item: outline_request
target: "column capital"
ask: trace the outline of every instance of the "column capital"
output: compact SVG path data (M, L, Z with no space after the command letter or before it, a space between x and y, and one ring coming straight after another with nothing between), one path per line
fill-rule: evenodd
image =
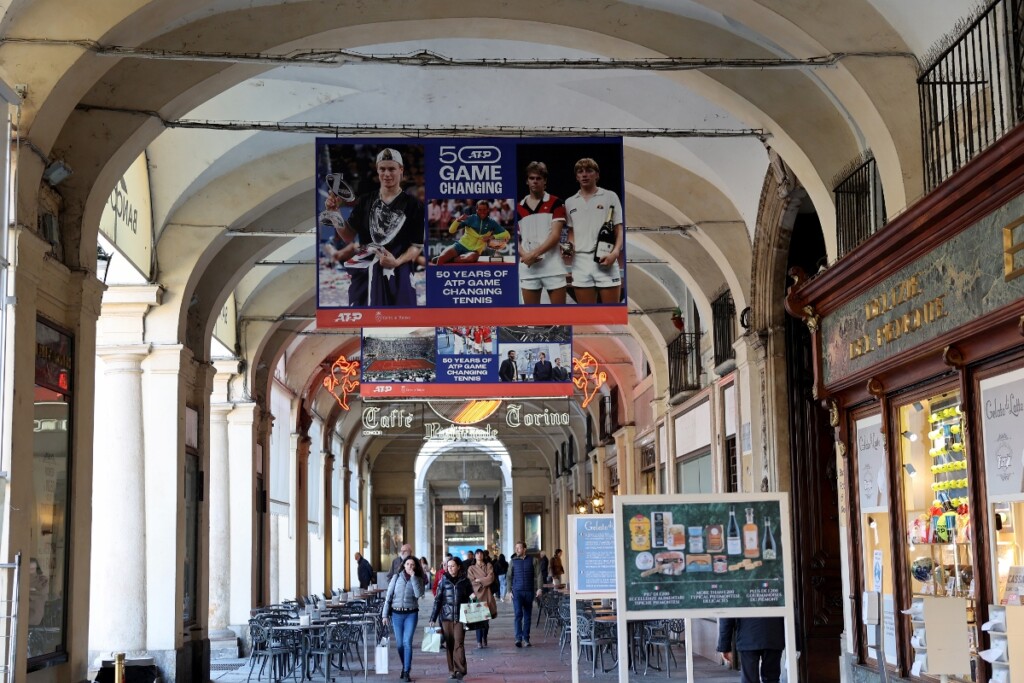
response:
M211 402L209 406L210 416L211 421L216 420L226 423L230 414L234 407L231 403L215 403Z
M110 286L103 294L97 326L97 345L139 343L144 342L145 334L144 320L151 307L160 305L162 298L162 288L158 285L142 285L138 286Z
M238 373L239 365L238 359L230 358L223 359L214 359L211 363L214 373L211 400L230 402L230 383L233 377Z
M96 351L96 355L102 359L105 364L111 364L119 362L124 363L129 363L133 362L139 364L150 355L151 348L149 344L112 344L110 345L97 346Z
M228 417L229 421L234 425L243 426L251 426L256 423L258 415L258 407L256 403L252 402L241 402L232 404L232 409Z

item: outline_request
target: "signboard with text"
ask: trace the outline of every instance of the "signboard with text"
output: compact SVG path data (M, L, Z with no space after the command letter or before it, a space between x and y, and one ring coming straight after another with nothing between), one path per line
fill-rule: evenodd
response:
M607 515L572 516L576 540L575 547L576 560L575 564L574 587L576 594L600 593L605 594L614 593L616 589L615 565L608 560L615 555L614 515Z
M783 615L790 601L787 577L789 569L789 539L788 506L780 494L750 494L688 496L623 496L616 500L618 565L624 579L624 602L626 611L634 613L692 611L691 615L754 616ZM730 614L730 609L740 609L742 613Z
M370 327L457 326L471 320L476 325L626 324L624 197L621 138L467 138L333 139L316 140L317 294L319 327Z

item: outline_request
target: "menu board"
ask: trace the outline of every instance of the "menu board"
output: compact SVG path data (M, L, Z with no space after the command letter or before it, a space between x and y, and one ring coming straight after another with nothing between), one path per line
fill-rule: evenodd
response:
M614 531L614 515L590 515L575 517L576 555L575 593L613 593L616 589L616 575L614 562L609 561L614 557L615 544Z
M626 611L641 611L680 609L767 608L785 607L786 600L783 539L789 537L782 530L783 511L780 499L752 498L748 500L732 496L725 502L681 502L660 496L642 504L624 502L619 523L622 527Z
M988 499L993 502L1012 502L1024 500L1024 370L1019 369L998 376L985 379L980 382L982 412L981 420L985 459L985 468Z

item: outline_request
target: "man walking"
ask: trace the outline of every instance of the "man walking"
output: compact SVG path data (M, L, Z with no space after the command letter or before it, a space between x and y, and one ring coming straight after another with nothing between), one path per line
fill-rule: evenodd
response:
M532 614L532 606L535 597L541 595L541 574L536 558L531 557L526 554L526 544L519 540L515 545L515 556L511 559L507 582L509 586L514 609L515 637L515 644L517 648L522 648L525 642L526 647L530 647L530 629Z
M727 663L731 663L734 636L740 664L740 683L779 683L781 674L781 657L785 644L785 634L784 619L780 617L760 618L728 618L719 620L719 636L717 648Z
M390 582L393 577L403 571L403 566L406 559L411 556L411 544L403 544L400 549L400 554L392 562L391 568L387 576L387 580Z
M357 552L354 557L357 565L357 576L359 583L361 589L366 590L372 582L373 576L373 568L367 559Z

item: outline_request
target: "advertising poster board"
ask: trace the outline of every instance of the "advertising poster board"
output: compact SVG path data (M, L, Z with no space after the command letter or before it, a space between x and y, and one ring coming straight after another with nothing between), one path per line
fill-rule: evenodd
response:
M471 320L475 325L626 324L624 188L621 138L474 138L318 139L316 143L317 324L321 327L371 327L456 326ZM597 167L591 180L577 173L578 164L586 159L585 168Z
M783 493L722 493L686 495L621 495L614 498L616 545L618 644L620 653L628 651L628 630L620 624L656 619L695 618L783 617L786 638L786 667L790 680L796 680L796 663L792 550L788 497ZM619 681L629 681L629 671L619 666Z
M994 377L980 381L982 416L982 431L988 499L992 502L1014 502L1024 500L1024 370L1016 370Z
M571 380L572 358L572 328L566 324L535 327L501 327L478 325L466 325L435 328L364 328L362 334L360 393L364 397L456 397L460 398L515 397L565 397L573 395L574 386Z

